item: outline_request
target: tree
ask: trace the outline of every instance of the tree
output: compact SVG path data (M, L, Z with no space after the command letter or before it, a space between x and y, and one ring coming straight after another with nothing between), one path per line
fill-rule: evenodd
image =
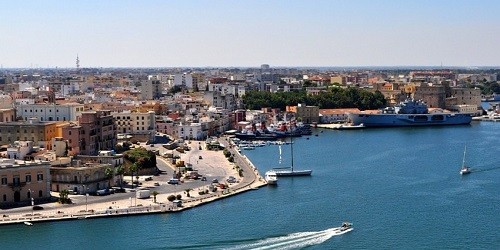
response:
M156 196L159 194L156 190L151 193L153 196L153 202L156 203Z
M122 188L122 185L123 175L125 172L125 167L124 169L123 165L118 165L115 170L116 171L116 175L120 176L119 177L120 183L120 188Z
M69 191L66 189L62 190L61 190L59 194L59 203L64 204L71 204L71 199L69 197Z
M190 191L192 191L192 189L188 188L189 189L185 189L186 195L188 197L190 197Z
M177 200L181 200L182 198L183 197L179 194L177 194L176 197Z
M106 168L104 172L105 172L105 176L107 177L108 181L108 188L111 188L111 179L113 178L114 174L114 172L112 168L108 167L109 168Z
M134 188L134 172L137 172L138 170L138 165L134 162L129 168L131 174L132 188Z
M167 198L168 201L173 202L176 198L176 196L174 195L169 195Z

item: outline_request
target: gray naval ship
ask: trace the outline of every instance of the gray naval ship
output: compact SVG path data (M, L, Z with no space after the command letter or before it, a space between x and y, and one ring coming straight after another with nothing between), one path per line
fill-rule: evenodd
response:
M427 105L421 101L417 101L412 98L412 93L408 93L406 100L392 107L386 107L381 113L375 114L354 113L348 114L348 120L353 126L372 127L387 127L410 126L432 126L455 125L463 125L470 124L472 120L471 114L465 113L429 113Z

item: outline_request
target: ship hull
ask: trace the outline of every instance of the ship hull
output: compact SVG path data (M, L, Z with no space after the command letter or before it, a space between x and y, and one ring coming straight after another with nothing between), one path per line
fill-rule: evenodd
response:
M466 125L471 123L473 117L469 114L459 113L440 113L438 114L349 114L348 116L353 125L362 125L365 127L394 127L417 126L437 126L460 125Z

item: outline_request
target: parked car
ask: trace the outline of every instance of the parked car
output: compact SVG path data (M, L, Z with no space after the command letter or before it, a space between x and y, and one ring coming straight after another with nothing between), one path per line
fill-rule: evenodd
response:
M227 180L228 183L233 183L237 182L236 178L232 176L230 176Z
M213 178L212 183L219 183L218 179L214 179Z
M173 179L171 179L166 183L174 185L179 184L179 179L171 178Z
M102 190L97 190L96 193L96 195L102 196L110 194L109 190L105 189L100 189Z
M203 158L200 154L199 159L203 159Z
M201 179L201 181L206 181L207 180L205 176L204 175Z
M160 186L160 185L157 181L156 183L155 181L154 186Z

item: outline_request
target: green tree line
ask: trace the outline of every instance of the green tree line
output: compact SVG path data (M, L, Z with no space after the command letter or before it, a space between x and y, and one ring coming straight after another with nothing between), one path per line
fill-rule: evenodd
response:
M377 109L386 106L386 99L380 91L376 91L373 93L362 89L352 88L342 89L344 88L332 88L325 92L320 92L319 95L307 95L306 90L287 92L279 92L273 93L265 91L248 91L243 97L244 104L246 109L260 109L264 107L279 108L284 111L286 106L295 105L299 103L304 103L311 106L319 106L320 109L341 108L359 108L360 110L373 109Z

